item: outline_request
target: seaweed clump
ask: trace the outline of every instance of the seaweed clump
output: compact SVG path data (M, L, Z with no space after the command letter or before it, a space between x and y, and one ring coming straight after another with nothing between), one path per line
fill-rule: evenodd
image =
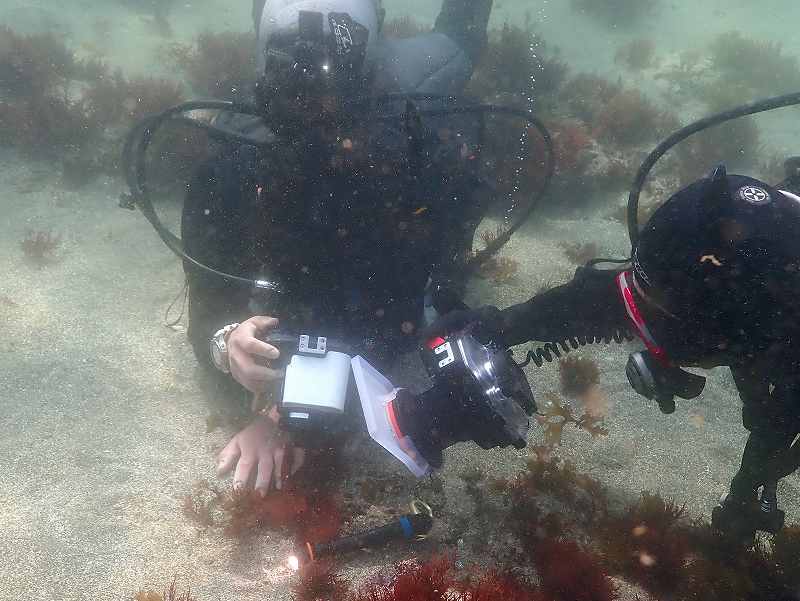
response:
M465 484L465 491L473 503L472 515L468 518L470 523L456 524L460 539L469 545L474 552L481 553L489 552L493 544L497 547L498 536L503 537L498 531L497 524L502 522L504 512L497 506L491 493L505 490L506 486L505 481L489 480L483 470L477 467L471 467L458 475Z
M576 542L567 540L548 540L534 548L533 555L542 583L543 592L550 598L556 601L610 601L617 598L617 589L606 571L602 568L599 558L591 551L580 547Z
M594 387L598 384L600 374L597 362L589 358L576 355L572 355L559 360L559 373L562 393L568 397L573 398L582 398Z
M177 579L173 579L172 583L161 593L156 592L151 590L147 591L141 590L133 597L134 601L195 601L195 598L191 596L191 589L187 589L186 593L179 593L177 589Z
M601 538L606 563L617 573L623 574L656 594L668 593L683 577L693 551L687 523L685 519L685 506L679 506L673 500L665 499L658 495L645 492L636 504L632 505L622 515L608 518L602 527L604 531Z
M237 32L231 31L215 32L207 31L198 35L194 44L175 44L163 50L174 64L184 71L188 84L196 94L227 100L239 97L254 79L256 70L255 57L252 49L255 44L254 34L250 32Z
M183 101L184 95L180 84L169 80L150 77L139 77L128 79L119 70L112 74L106 72L87 88L83 98L85 108L92 121L105 128L115 127L126 130L131 125L146 116L154 114Z
M654 42L646 38L637 38L625 44L618 49L615 55L615 63L621 65L630 71L637 72L657 67L659 63Z
M496 284L506 283L512 280L516 275L519 269L519 263L514 258L502 256L498 257L493 254L487 257L480 262L475 273L480 277L486 279L490 279ZM498 226L495 230L485 230L481 232L480 236L484 246L482 252L487 251L493 247L498 238L505 234L505 230L502 226ZM480 255L480 253L473 253L472 258Z
M512 480L493 487L506 495L507 517L497 523L507 523L536 567L546 597L564 601L575 599L606 599L613 587L607 575L613 575L641 586L658 599L670 598L679 601L761 601L765 599L787 601L795 599L800 579L800 526L788 527L775 536L770 544L758 540L753 548L746 548L713 530L710 525L688 519L684 505L647 491L634 503L622 510L612 510L606 489L592 477L579 473L571 463L552 456L551 449L538 446L527 462L527 469Z
M506 283L514 279L517 273L519 264L515 259L508 257L499 257L491 256L482 262L478 269L477 274L484 279L490 279L496 284Z
M589 242L587 243L563 243L561 244L564 254L571 262L577 265L584 265L598 256L599 248L597 244L593 242Z
M593 133L599 140L617 145L622 148L628 148L650 142L654 137L658 138L677 128L679 121L674 115L659 108L637 90L629 89L621 89L605 103L593 119Z
M223 491L206 484L200 487L194 486L192 494L184 496L183 507L184 515L202 527L220 526L228 536L241 538L261 529L284 531L302 541L320 542L328 540L336 535L341 524L341 518L338 508L331 497L309 491L288 490L272 491L264 494L249 488L232 489L228 491Z
M683 52L677 62L665 68L657 77L667 81L675 98L685 103L688 99L701 104L707 113L716 113L763 95L763 89L775 94L796 90L800 85L800 63L797 58L784 53L779 43L748 39L739 32L728 32L719 35L705 49L694 49ZM676 175L678 185L684 185L704 175L712 165L725 162L730 168L742 167L750 169L759 164L762 158L758 128L752 117L743 117L705 130L690 137L667 155L666 168Z
M359 588L351 597L354 601L398 601L409 599L424 601L443 601L447 598L454 584L451 561L446 556L439 556L423 563L402 563L394 567L394 573L387 579L371 581Z
M48 263L55 261L57 251L61 244L61 237L50 230L29 230L21 241L20 246L25 257L34 264L40 267Z
M439 556L420 563L416 562L405 562L396 566L393 573L387 578L378 578L366 583L347 596L347 601L491 601L499 599L506 601L550 601L554 599L543 594L534 588L509 575L489 572L471 580L458 580L453 574L453 564L451 558Z
M470 80L466 93L481 102L502 104L528 110L535 105L539 115L552 113L559 106L558 93L569 72L568 65L534 31L529 20L521 25L508 24L489 32L488 45ZM484 127L493 134L487 137L480 151L487 165L492 165L492 177L496 186L495 198L519 198L524 195L533 196L541 186L548 171L546 162L547 148L538 131L518 118L503 114L487 115ZM555 141L557 158L556 167L559 171L572 170L584 164L585 155L581 151L588 147L588 141L581 126L566 119L559 119L561 133Z
M51 34L18 34L6 26L0 26L0 139L27 152L47 157L60 154L70 147L84 145L96 130L83 110L80 100L75 98L73 82L86 76L90 69L88 63L79 62L64 43Z
M612 191L627 185L638 164L639 154L644 153L648 145L677 127L679 122L676 116L634 88L625 87L621 81L613 82L592 74L580 73L564 82L550 100L553 114L547 125L552 132L559 175L563 176L553 183L565 188L559 195L565 198L580 199L597 197L598 188Z
M526 107L530 104L534 95L538 98L549 97L561 86L568 72L568 66L554 53L549 57L546 45L534 32L529 22L523 27L506 23L501 29L490 31L488 46L470 82L468 91L484 101L491 101L500 96L516 105Z
M710 57L709 72L715 74L721 86L717 87L717 91L722 91L732 100L731 104L740 104L744 98L763 96L763 90L769 90L771 95L791 92L800 88L800 62L797 57L784 52L782 46L779 42L749 39L740 32L733 31L720 34L711 42L709 50ZM715 92L713 87L709 92Z
M293 536L301 543L326 541L336 536L342 523L342 515L329 484L338 481L337 472L341 469L338 463L338 453L333 449L324 448L309 454L305 464L281 490L272 490L264 494L247 487L222 490L203 480L195 483L190 494L184 496L182 508L185 516L203 528L220 527L226 535L241 538L261 529L282 531Z
M308 512L308 501L300 495L283 491L272 491L264 495L257 491L248 488L232 489L221 499L221 507L227 514L225 530L230 535L239 537L251 531L262 528L275 529L297 529L300 524L300 518Z
M543 406L541 414L536 417L544 432L544 440L545 446L551 449L561 445L564 427L570 424L589 433L594 438L608 435L608 429L603 426L603 413L594 407L587 407L582 414L578 415L567 404L561 403L559 398L553 394L548 394L547 401Z
M331 561L319 560L307 564L301 567L298 574L298 578L292 587L295 601L344 601L347 593L347 586L334 571L334 567Z
M120 71L112 73L107 65L99 60L79 60L70 48L50 34L20 35L7 27L0 27L0 139L6 144L32 156L61 161L64 174L63 182L74 186L81 185L100 172L116 170L122 137L133 122L148 114L159 111L182 100L182 92L179 85L169 81L151 78L126 79Z
M557 172L561 175L569 173L581 174L589 162L588 151L592 146L594 141L587 127L581 122L574 120L560 120L551 125L550 129L553 136L553 143L555 155Z
M397 564L389 574L372 578L355 586L352 590L334 573L330 564L311 563L300 571L298 582L293 586L295 601L495 601L499 599L506 601L556 601L562 598L544 594L534 587L506 573L488 572L465 579L458 579L454 573L454 565L451 558L441 555L422 561L410 561Z
M592 74L580 73L566 81L560 90L558 98L570 113L587 124L591 124L599 112L618 92L619 86L599 76Z
M537 447L526 463L526 469L517 476L509 485L509 493L512 506L512 517L521 528L516 529L524 537L532 537L538 540L546 529L540 530L542 518L546 518L549 512L539 505L542 497L550 497L557 500L562 528L547 532L548 536L562 536L570 526L567 522L571 516L586 526L598 524L607 515L608 507L607 494L602 484L592 477L578 472L574 464L552 455L547 448Z
M60 40L50 33L23 35L18 34L6 26L0 26L0 86L5 91L16 96L24 96L47 95L60 90L76 75L80 65L72 53Z
M537 453L527 460L527 469L507 485L510 523L528 557L536 567L546 599L561 601L609 601L617 597L616 589L601 558L591 546L580 545L572 539L590 530L604 519L608 512L607 492L597 480L579 473L571 463L549 455L548 450L536 449Z

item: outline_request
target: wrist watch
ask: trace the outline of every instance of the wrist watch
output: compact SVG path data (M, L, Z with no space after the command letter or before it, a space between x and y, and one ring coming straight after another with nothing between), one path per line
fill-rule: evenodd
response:
M212 361L215 367L224 373L230 373L230 367L228 354L227 339L230 333L234 331L239 325L239 323L232 323L222 328L215 333L210 340L210 353Z

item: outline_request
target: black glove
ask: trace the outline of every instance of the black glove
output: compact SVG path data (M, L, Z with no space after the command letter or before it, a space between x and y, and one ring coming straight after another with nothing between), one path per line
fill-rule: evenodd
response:
M508 346L503 343L504 323L501 310L494 306L488 305L475 309L457 310L447 313L422 330L421 335L423 343L438 336L443 336L469 328L472 335L483 343L493 342L499 348Z

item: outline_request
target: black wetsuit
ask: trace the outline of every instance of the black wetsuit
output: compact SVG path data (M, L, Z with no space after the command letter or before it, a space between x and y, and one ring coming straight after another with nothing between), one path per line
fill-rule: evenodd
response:
M208 339L219 327L260 313L280 317L282 329L310 329L317 334L345 340L378 361L415 345L417 329L423 324L423 300L429 277L449 281L457 287L464 282L458 268L463 262L484 209L474 164L462 143L443 142L436 132L429 131L418 164L407 160L405 132L388 126L382 132L366 125L337 151L335 141L307 136L292 143L286 142L269 155L247 146L235 147L202 167L191 182L184 206L182 236L189 255L210 266L235 275L278 282L284 292L277 294L261 293L185 264L189 285L190 339L199 360L209 362Z
M751 348L765 349L750 356L733 357L728 363L743 404L743 425L750 432L739 470L732 480L731 495L745 501L752 498L757 488L786 476L797 468L792 460L774 462L791 444L800 431L800 353L792 347L788 336L785 344L764 344L751 339ZM501 311L501 327L505 343L513 345L528 341L555 342L572 338L596 340L609 340L624 332L630 337L630 323L615 282L617 272L581 268L571 282L540 294L526 302Z
M379 364L416 343L416 331L423 323L423 300L429 280L445 282L458 292L465 275L459 270L471 248L474 232L485 210L485 197L470 146L469 126L452 119L423 121L421 138L410 148L408 132L397 124L371 122L363 116L348 131L313 131L275 147L270 153L247 146L231 147L199 169L189 187L183 211L182 236L188 255L229 274L277 281L284 291L279 295L263 294L184 264L189 284L190 340L201 365L210 365L209 338L222 326L258 314L277 315L284 330L312 329L318 334L342 338ZM445 0L433 32L408 39L380 40L373 65L372 94L399 93L456 94L462 91L487 40L486 30L493 0ZM254 0L253 16L257 27L264 1ZM406 106L385 106L386 111L402 112Z

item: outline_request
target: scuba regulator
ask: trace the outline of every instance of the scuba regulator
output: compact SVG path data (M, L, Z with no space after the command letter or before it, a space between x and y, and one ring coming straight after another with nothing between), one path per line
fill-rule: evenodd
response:
M702 393L705 383L705 378L694 374L675 366L662 364L648 351L641 351L630 354L624 371L630 384L637 393L646 398L657 402L662 413L667 414L674 413L676 406L674 400L676 396L685 400L689 400L697 397Z

